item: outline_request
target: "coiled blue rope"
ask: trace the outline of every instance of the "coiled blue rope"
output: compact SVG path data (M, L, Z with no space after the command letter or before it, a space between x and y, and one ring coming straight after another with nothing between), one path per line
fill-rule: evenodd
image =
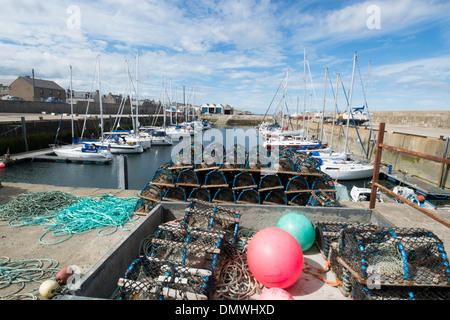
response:
M140 218L134 214L134 209L137 197L123 198L105 194L98 197L91 198L87 197L78 199L78 201L52 214L44 216L16 218L9 223L12 227L16 227L36 225L43 225L45 233L40 237L39 242L46 245L53 245L61 243L69 239L74 235L85 233L93 229L99 229L98 235L103 236L110 235L117 231L119 227L123 230L128 231L132 229L125 227ZM59 241L50 243L43 240L49 234L55 237L64 237ZM110 232L105 232L110 228Z

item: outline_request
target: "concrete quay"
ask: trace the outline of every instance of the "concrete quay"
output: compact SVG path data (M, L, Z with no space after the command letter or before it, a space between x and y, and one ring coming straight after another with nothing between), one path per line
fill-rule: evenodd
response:
M135 227L130 231L118 229L115 233L107 236L99 236L95 230L79 235L74 236L68 240L59 244L50 246L41 244L38 240L44 231L42 226L32 226L16 228L11 227L7 221L0 221L1 256L6 256L13 260L50 258L59 261L59 269L71 265L77 265L81 270L82 274L89 272L116 248L120 245L121 241L146 220L141 216L135 223ZM416 228L423 228L433 232L444 242L444 248L450 248L450 235L448 228L410 207L404 204L399 204L392 201L377 203L374 212L395 227ZM19 183L4 183L0 191L0 203L11 200L21 194L26 193L44 191L59 191L81 196L95 196L105 194L109 194L121 197L133 197L139 195L140 190L127 190L88 188L78 188ZM340 290L327 284L310 274L303 272L299 281L291 289L295 299L306 300L346 300ZM318 250L314 249L305 253L305 261L317 267L324 267L325 261ZM368 209L368 203L341 202L344 208ZM437 209L436 214L445 219L450 221L450 208L445 207ZM334 275L329 272L325 274L327 281L335 281ZM293 211L295 207L289 207Z

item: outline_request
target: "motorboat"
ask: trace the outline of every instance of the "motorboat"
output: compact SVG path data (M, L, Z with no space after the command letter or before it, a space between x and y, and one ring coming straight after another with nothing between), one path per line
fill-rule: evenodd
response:
M350 192L350 197L353 202L355 202L370 201L371 197L371 188L362 188L354 186L353 186ZM377 189L376 196L376 201L379 202L384 202L381 192Z
M82 145L75 144L68 146L58 146L53 148L53 152L59 157L64 158L73 158L92 159L103 158L108 159L112 159L112 154L108 148L101 145L98 145L89 143Z

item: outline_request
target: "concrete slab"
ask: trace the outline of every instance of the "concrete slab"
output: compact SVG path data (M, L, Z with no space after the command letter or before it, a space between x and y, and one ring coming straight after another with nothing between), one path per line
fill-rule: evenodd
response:
M39 238L44 234L44 228L40 226L13 228L5 221L0 221L0 235L1 255L6 256L13 260L50 258L58 260L60 268L71 265L79 266L82 273L88 277L97 273L107 275L113 272L123 273L132 260L121 256L114 258L120 265L104 263L114 253L118 255L125 251L117 250L126 244L135 249L124 250L130 255L136 255L136 246L150 230L145 228L145 221L156 218L147 216L139 218L134 224L134 228L130 231L120 229L108 236L100 236L93 230L82 235L77 235L62 243L53 245L45 245L39 242ZM393 203L377 203L375 210L368 210L368 203L360 203L346 202L338 215L332 212L334 208L311 208L303 210L313 221L330 219L340 221L379 222L385 225L412 228L424 228L433 232L443 240L445 248L450 248L450 235L447 228L432 219L413 209L403 204ZM122 197L129 197L138 195L141 190L120 190L89 188L77 188L37 185L21 183L4 183L0 191L0 202L8 201L22 193L57 190L83 196L93 196L107 193ZM322 280L304 271L297 283L287 289L297 300L347 300L338 289L331 286ZM271 223L285 213L293 211L294 207L287 207L280 210L275 210L270 206L243 206L247 212L252 212L252 219L244 220L241 225L250 228L257 228ZM305 261L318 268L324 268L325 260L314 246L305 253ZM330 271L322 274L327 281L335 282L334 274ZM450 209L437 210L443 218L450 219ZM362 210L368 213L361 215L352 215L350 210ZM158 218L150 225L157 225L162 222ZM98 284L102 289L105 285L103 280ZM0 296L6 292L0 289ZM180 208L187 204L179 204ZM130 238L131 233L137 235ZM36 290L40 284L35 284ZM177 204L168 204L174 206Z

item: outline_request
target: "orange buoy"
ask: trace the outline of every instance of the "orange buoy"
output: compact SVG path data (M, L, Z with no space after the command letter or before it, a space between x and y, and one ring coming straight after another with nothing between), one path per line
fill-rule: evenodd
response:
M74 270L70 267L65 267L56 274L55 279L59 284L64 285L66 284L68 279L74 274Z

